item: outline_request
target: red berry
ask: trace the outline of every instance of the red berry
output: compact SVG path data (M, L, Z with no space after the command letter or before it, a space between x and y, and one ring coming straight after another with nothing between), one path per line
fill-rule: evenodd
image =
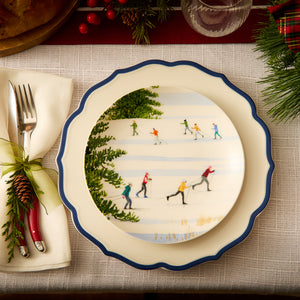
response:
M92 8L97 6L97 0L87 0L87 6Z
M106 15L109 20L114 20L116 16L116 14L114 10L113 9L109 9L108 11L107 9Z
M89 13L87 16L87 22L94 25L99 25L101 23L101 19L100 18L97 14L92 12L93 13Z
M86 34L88 31L88 27L86 23L81 23L78 28L81 34Z
M125 4L129 1L127 0L117 0L120 2L118 3Z

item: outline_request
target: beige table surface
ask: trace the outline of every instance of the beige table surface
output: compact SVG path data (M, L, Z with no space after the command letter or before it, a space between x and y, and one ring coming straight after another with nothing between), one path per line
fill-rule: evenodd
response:
M116 69L128 67L149 59L160 59L168 61L187 60L194 61L216 72L224 73L230 81L250 96L256 104L258 116L266 123L270 130L272 141L272 154L275 165L272 181L271 195L268 205L257 218L250 234L243 242L230 249L217 260L204 263L184 271L169 271L161 269L149 270L136 269L114 258L104 255L96 246L79 234L73 225L69 212L68 217L71 238L72 256L71 266L63 269L29 273L0 274L0 293L6 293L79 291L84 292L132 291L137 292L217 292L277 293L300 294L300 201L299 197L300 163L299 143L300 137L300 119L288 124L275 125L268 117L261 98L261 86L256 83L264 75L265 67L262 61L258 59L259 54L253 51L254 44L220 44L216 45L159 45L147 46L119 45L51 46L42 45L8 57L0 58L0 67L35 70L43 72L56 74L74 79L74 93L70 113L75 110L84 92L91 86L107 77ZM43 161L44 166L56 168L55 160L59 144L59 140Z

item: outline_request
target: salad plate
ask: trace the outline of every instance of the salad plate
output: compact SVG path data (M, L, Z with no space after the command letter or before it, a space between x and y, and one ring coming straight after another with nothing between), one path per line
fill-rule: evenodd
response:
M249 234L255 218L263 209L268 202L273 164L270 151L270 136L266 125L257 117L254 104L250 97L236 87L222 74L216 73L190 61L169 62L150 60L126 69L118 70L105 80L90 88L84 95L77 110L69 117L63 130L60 148L57 158L59 173L59 192L64 203L71 211L74 224L78 231L95 244L106 254L117 258L137 268L148 269L162 267L172 270L182 270L202 262L219 258L224 252L241 241Z
M193 91L176 87L164 87L159 85L136 90L116 100L105 112L101 112L89 138L85 158L85 170L88 187L95 203L113 224L136 238L155 243L177 243L196 238L209 231L223 220L235 203L243 183L244 169L244 156L241 142L236 130L229 118L215 103L202 95ZM108 212L107 204L126 215L119 218L116 213ZM99 89L98 102L101 102L101 93ZM101 191L95 191L101 184ZM105 202L105 211L102 210Z

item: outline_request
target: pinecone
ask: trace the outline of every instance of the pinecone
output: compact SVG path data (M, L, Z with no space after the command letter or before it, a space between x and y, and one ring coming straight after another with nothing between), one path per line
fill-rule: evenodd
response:
M19 200L25 204L26 204L31 201L31 200L33 196L33 192L31 184L28 178L24 175L18 175L14 178L13 182L13 186L16 194Z
M124 11L121 17L122 17L122 23L130 27L134 26L139 20L139 14L137 10L135 9L128 9Z

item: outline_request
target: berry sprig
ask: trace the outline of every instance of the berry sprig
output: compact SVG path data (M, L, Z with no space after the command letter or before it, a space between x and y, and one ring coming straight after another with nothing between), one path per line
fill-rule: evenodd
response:
M98 4L98 0L87 0L87 6L91 8L93 8L97 6Z
M90 12L86 17L86 22L81 23L78 28L81 34L87 34L89 30L89 25L87 24L95 25L97 26L101 24L101 21L100 14L95 12ZM105 11L106 18L110 20L114 20L116 18L117 14L116 9L115 11L114 5L116 1L110 0L103 0L103 11ZM86 5L90 8L94 8L98 7L100 1L98 0L86 0ZM127 0L117 0L117 1L120 5L124 5L129 1Z
M88 14L87 17L87 22L94 25L100 25L101 21L100 17L99 17L96 13L92 12Z
M94 11L87 14L86 18L86 22L81 23L78 28L81 34L87 34L89 30L90 26L99 26L102 22L102 15L107 19L111 21L115 20L120 15L122 23L130 28L132 32L132 37L135 41L136 44L150 44L150 37L149 32L156 27L155 23L155 19L157 19L158 23L166 22L169 17L169 13L172 9L171 0L84 0L89 8ZM100 19L101 7L102 9L102 14Z

